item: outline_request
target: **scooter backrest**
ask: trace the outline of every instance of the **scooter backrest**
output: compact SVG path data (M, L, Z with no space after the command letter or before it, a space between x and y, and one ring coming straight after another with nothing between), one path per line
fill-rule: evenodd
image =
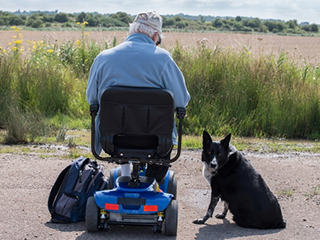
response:
M171 150L173 146L172 141L172 132L174 124L174 105L173 94L169 91L164 89L148 88L120 87L110 87L105 90L101 98L100 107L100 125L99 129L101 134L101 144L104 151L114 157L124 156L125 157L150 157L150 155L155 155L158 157L165 157Z

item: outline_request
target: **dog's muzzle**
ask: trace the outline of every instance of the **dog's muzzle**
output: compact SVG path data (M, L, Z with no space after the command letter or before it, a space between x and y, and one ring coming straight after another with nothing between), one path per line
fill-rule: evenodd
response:
M212 168L216 168L217 165L215 163L211 163L210 166Z
M218 166L218 164L215 158L210 162L210 168L212 168L216 170L217 170Z

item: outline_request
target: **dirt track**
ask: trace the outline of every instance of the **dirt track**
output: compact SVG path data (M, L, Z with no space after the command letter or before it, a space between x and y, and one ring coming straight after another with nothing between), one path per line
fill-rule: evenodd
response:
M40 147L31 147L32 151L25 151L28 153L0 153L0 239L4 240L23 239L137 239L177 239L181 240L202 239L291 239L319 239L320 233L320 197L319 193L320 181L320 155L304 153L270 154L244 153L264 178L270 188L278 198L284 217L287 222L287 228L283 230L267 230L245 229L238 226L232 221L232 214L228 213L227 217L224 221L213 218L208 220L205 225L195 225L191 221L205 214L209 201L209 186L201 175L202 164L200 160L200 150L194 151L183 151L179 160L172 167L178 179L179 224L177 237L167 237L161 234L154 234L150 227L114 226L108 231L103 231L96 234L87 234L84 223L66 224L55 224L49 223L50 217L47 207L47 199L52 185L60 171L72 160L62 157L67 150L56 149L51 146L43 147L52 150L44 157L37 153ZM103 163L106 173L114 165ZM215 213L222 209L222 204L218 203ZM293 194L289 195L290 190ZM0 149L4 147L0 145Z

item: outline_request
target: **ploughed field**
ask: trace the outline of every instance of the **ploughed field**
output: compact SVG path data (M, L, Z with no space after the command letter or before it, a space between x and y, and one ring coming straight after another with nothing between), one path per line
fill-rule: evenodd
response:
M253 54L262 54L278 56L279 53L287 53L289 58L296 61L300 64L307 63L314 65L319 65L320 59L320 37L286 36L268 35L248 34L226 33L186 33L164 32L164 37L162 47L169 50L179 44L185 48L194 48L201 44L205 44L210 48L214 49L218 46L228 49L243 50L247 51ZM56 43L60 44L69 41L74 42L81 38L82 32L78 31L25 31L21 30L23 44L26 50L28 49L28 41L33 41L37 42L41 40L54 44ZM124 41L128 34L126 31L86 31L85 36L89 39L101 44L107 43L111 47L115 36L118 44ZM13 36L17 35L15 31L11 30L7 31L0 31L0 45L4 50L12 40Z

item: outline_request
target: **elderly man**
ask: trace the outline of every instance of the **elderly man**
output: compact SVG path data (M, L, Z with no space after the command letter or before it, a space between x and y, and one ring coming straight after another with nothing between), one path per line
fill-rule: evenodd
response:
M87 88L87 101L91 104L100 104L100 99L102 94L107 87L114 86L161 88L170 90L174 96L175 107L186 107L190 99L190 96L186 87L184 78L180 70L172 58L171 54L167 51L157 46L162 41L162 17L154 11L152 12L146 12L138 14L129 29L129 35L124 42L113 48L101 52L96 58L91 68ZM147 170L147 176L155 177L160 182L167 172L167 167L162 167L154 164L149 166ZM100 153L102 149L100 144L99 121L99 111L96 120L96 135L95 148L97 153ZM122 175L130 175L130 169L128 164L121 165ZM173 139L175 145L177 132L174 125Z

